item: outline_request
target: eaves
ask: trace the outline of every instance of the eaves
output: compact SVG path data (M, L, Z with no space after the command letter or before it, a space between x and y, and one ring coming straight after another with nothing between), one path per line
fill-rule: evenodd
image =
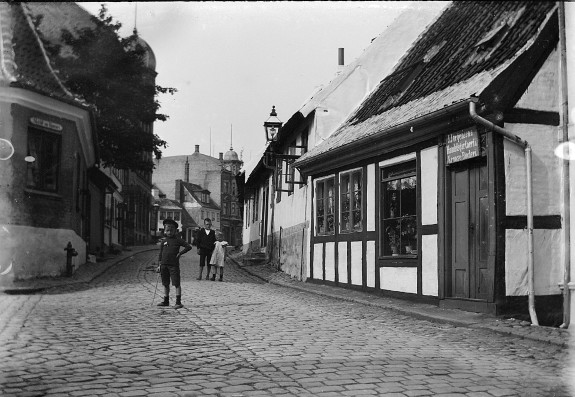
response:
M465 123L469 118L468 112L469 102L478 102L477 97L470 97L446 107L386 129L381 130L376 133L364 138L338 147L318 155L306 161L296 161L295 166L306 176L314 175L343 167L417 144L438 136L438 135Z

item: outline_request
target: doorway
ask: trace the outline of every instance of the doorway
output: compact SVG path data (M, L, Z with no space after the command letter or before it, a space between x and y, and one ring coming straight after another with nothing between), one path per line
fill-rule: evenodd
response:
M449 171L451 183L450 206L451 223L450 228L450 274L446 274L450 287L450 297L464 299L488 301L493 301L494 272L489 260L489 235L492 231L489 223L490 215L488 172L487 161L485 156L451 167Z
M264 188L262 199L262 214L260 226L260 239L262 248L267 246L267 240L268 218L269 196L269 185Z

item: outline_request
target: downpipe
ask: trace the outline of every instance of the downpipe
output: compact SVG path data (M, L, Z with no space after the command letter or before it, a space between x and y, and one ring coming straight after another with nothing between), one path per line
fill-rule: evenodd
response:
M563 170L563 196L564 218L564 266L563 289L563 322L559 328L568 328L570 323L570 308L571 300L570 296L571 292L569 286L570 282L571 264L570 210L570 182L569 145L565 145L566 155L562 162ZM565 144L569 142L569 135L568 126L569 122L568 99L568 90L567 86L568 78L567 73L566 26L565 5L563 1L558 1L559 29L560 57L561 91L562 115L562 143Z
M469 113L471 118L478 123L503 136L509 140L517 144L523 148L525 153L526 171L527 201L527 221L528 243L528 307L531 320L532 326L538 326L539 324L536 313L535 308L534 277L534 261L533 238L533 207L532 184L532 151L528 142L520 138L501 127L479 116L476 111L476 102L472 100L469 104Z

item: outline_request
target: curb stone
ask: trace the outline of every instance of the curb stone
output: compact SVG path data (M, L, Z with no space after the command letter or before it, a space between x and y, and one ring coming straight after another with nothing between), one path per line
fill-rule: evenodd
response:
M96 269L90 270L80 267L78 271L70 277L62 276L51 278L38 278L25 280L20 282L16 282L11 286L0 289L0 293L12 295L20 295L33 294L45 291L49 289L58 287L88 283L103 274L113 266L136 255L146 252L153 251L159 249L157 246L140 246L141 250L132 246L129 250L123 251L120 255L109 258L103 262L98 262L102 265ZM78 276L80 269L84 275ZM14 285L16 283L22 283L22 286ZM81 266L90 266L88 263Z
M319 287L327 287L322 285L311 284L292 279L285 281L276 278L258 274L254 269L268 265L266 264L255 266L243 266L232 254L227 257L240 268L252 275L268 283L336 299L382 308L418 319L436 323L449 324L456 327L465 327L490 331L505 336L510 336L542 342L565 347L575 347L575 341L570 341L570 330L543 326L532 326L527 322L511 319L505 319L485 314L478 314L450 309L444 309L431 305L426 305L409 302L403 302L399 301L395 304L387 304L381 301L386 299L370 294L338 287L332 287L338 289L337 293L318 290ZM355 295L363 294L369 296L372 300L359 298ZM273 268L273 273L279 273L285 278L289 276Z

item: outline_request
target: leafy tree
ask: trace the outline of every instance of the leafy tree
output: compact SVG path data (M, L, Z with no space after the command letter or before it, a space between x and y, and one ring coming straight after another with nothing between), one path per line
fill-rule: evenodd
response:
M151 157L144 153L154 153L157 158L161 157L161 147L166 148L166 142L153 133L151 126L155 120L165 121L169 116L158 112L160 108L158 96L165 93L174 94L176 89L155 85L155 71L147 68L144 62L146 50L140 43L136 31L129 37L121 38L118 32L121 27L120 22L114 22L103 4L98 15L91 18L94 26L78 29L73 32L63 29L59 43L47 43L47 49L50 53L60 78L69 90L94 107L99 143L100 157L105 168L111 166L121 169L151 172L154 166ZM36 19L36 26L41 22Z

